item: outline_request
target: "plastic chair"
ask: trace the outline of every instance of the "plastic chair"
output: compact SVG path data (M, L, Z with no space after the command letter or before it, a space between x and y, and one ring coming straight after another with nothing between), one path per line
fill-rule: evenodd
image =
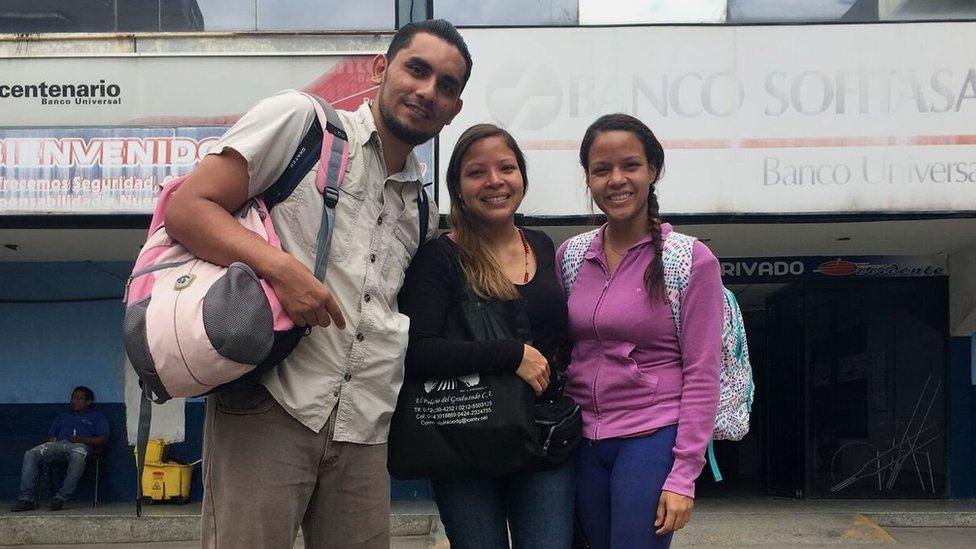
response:
M94 468L92 476L92 507L97 509L98 501L98 492L101 466L105 450L105 445L93 447L91 452L87 455L86 460L85 469ZM51 473L51 465L67 465L63 459L58 459L53 461L45 459L39 463L38 469L38 473L35 479L35 492L38 503L41 499L41 481L42 477L46 476L48 480L48 488L52 491L56 492L52 482Z

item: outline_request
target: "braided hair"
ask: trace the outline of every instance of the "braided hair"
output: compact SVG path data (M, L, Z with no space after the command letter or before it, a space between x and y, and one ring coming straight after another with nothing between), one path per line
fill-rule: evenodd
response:
M623 131L633 133L643 145L647 161L654 170L653 179L650 183L647 204L648 227L652 238L652 244L655 252L654 257L644 274L645 287L651 300L665 300L664 268L662 256L663 244L659 203L656 194L656 184L664 171L664 152L661 144L649 127L635 117L626 114L618 113L605 115L599 118L587 128L582 141L579 156L584 172L588 173L590 149L598 136L602 133L614 131Z

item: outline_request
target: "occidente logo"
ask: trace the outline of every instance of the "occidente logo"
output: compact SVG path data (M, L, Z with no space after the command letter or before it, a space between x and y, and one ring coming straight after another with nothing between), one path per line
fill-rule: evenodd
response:
M43 105L109 105L120 104L122 91L120 84L107 82L103 79L93 83L50 83L46 82L19 84L0 83L0 100L19 99L37 99Z

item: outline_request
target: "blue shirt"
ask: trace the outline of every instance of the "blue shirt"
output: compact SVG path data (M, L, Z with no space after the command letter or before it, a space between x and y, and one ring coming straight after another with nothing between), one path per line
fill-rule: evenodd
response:
M58 440L69 440L74 435L89 438L109 435L109 427L106 415L90 409L79 412L72 411L59 414L54 421L48 434Z

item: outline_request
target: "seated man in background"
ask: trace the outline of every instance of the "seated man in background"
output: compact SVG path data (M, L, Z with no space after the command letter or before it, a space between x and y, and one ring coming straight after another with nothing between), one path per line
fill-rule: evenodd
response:
M67 469L62 487L51 501L50 507L52 511L60 510L72 494L83 471L87 457L94 449L107 444L109 431L108 422L104 414L90 408L94 399L93 391L89 387L79 386L72 391L70 402L70 411L59 414L54 421L48 433L48 441L25 452L22 469L19 498L10 510L14 512L36 509L35 481L40 463L67 462Z

